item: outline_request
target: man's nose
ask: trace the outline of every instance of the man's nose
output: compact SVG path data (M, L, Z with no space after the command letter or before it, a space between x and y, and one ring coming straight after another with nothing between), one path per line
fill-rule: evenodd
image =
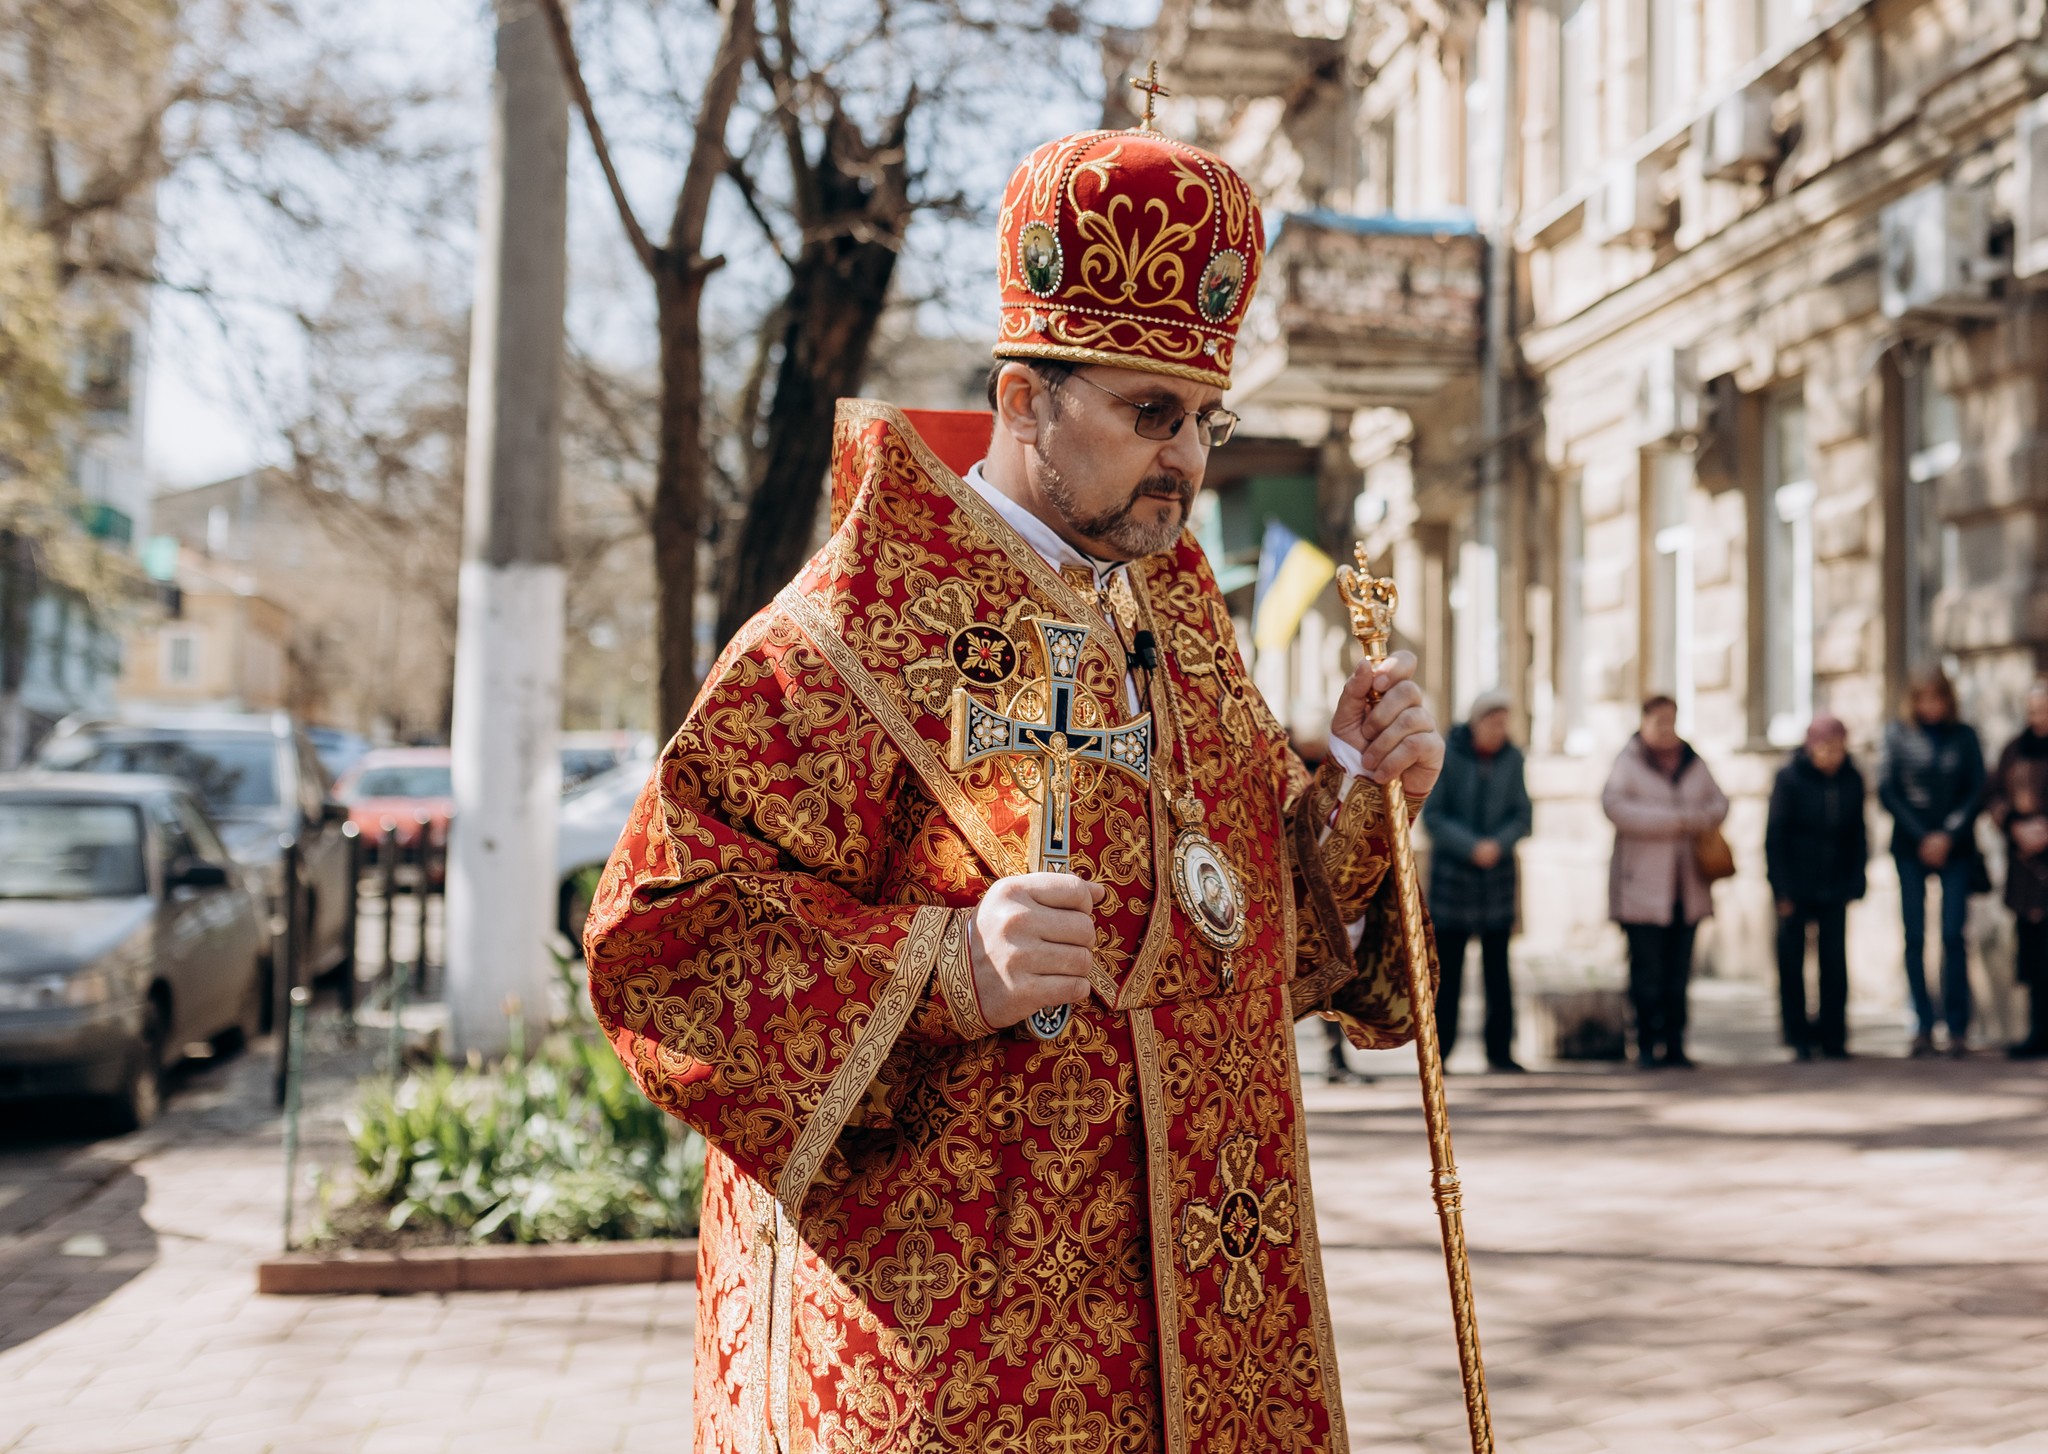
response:
M1160 449L1158 459L1165 469L1198 487L1205 473L1209 450L1202 440L1202 430L1193 417L1183 419L1182 428Z

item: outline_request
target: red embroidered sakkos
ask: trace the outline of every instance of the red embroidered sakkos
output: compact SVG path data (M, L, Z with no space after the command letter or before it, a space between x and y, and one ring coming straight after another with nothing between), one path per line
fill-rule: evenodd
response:
M1092 723L1128 722L1123 645L1092 594L1067 586L886 405L842 404L835 450L835 535L794 584L725 651L641 801L600 886L586 936L593 1002L616 1048L648 1095L708 1137L695 1406L699 1452L973 1450L1042 1453L1347 1450L1312 1210L1292 1027L1298 1015L1328 1005L1360 1045L1401 1044L1410 1030L1375 790L1304 771L1243 670L1221 598L1193 539L1133 567L1132 619L1161 643L1152 780L1083 766L1074 786L1073 867L1105 886L1093 994L1057 1041L987 1028L974 995L965 929L994 879L1023 868L1033 828L1030 771L991 760L957 775L946 770L949 698L961 684L997 709L1028 715L1047 668L1034 617L1088 628L1076 672ZM1200 800L1207 832L1239 879L1248 924L1229 962L1196 932L1166 886L1173 838L1166 782ZM1367 917L1362 949L1349 953L1343 924Z

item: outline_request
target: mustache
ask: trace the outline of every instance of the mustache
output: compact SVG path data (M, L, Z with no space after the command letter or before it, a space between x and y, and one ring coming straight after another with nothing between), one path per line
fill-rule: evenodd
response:
M1141 498L1170 498L1175 500L1185 509L1191 506L1197 488L1192 482L1169 475L1161 474L1144 478L1135 489L1131 498L1132 506Z

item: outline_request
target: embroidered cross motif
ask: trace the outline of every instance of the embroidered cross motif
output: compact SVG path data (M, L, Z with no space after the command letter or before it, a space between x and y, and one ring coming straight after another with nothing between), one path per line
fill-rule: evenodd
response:
M1180 1244L1189 1272L1199 1272L1220 1254L1226 1264L1222 1274L1222 1305L1225 1312L1242 1319L1256 1311L1264 1297L1264 1278L1257 1255L1264 1244L1289 1245L1295 1238L1295 1212L1292 1185L1283 1179L1266 1188L1263 1195L1256 1189L1257 1140L1240 1135L1225 1143L1219 1158L1221 1193L1216 1204L1190 1202L1183 1210Z
M1112 1087L1107 1081L1091 1076L1086 1062L1074 1054L1061 1057L1051 1080L1034 1085L1025 1098L1026 1111L1034 1123L1048 1127L1056 1144L1066 1149L1082 1145L1091 1126L1107 1118L1113 1106Z
M923 1227L915 1227L903 1234L894 1255L880 1259L873 1266L872 1281L876 1294L893 1305L906 1322L913 1326L921 1325L930 1319L934 1302L951 1296L964 1279L964 1272L956 1257L936 1251L935 1238Z

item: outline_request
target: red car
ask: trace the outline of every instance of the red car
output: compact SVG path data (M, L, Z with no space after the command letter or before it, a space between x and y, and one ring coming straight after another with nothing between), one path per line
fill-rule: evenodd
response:
M335 796L345 804L361 835L365 867L379 864L386 820L396 823L400 863L421 861L423 845L433 850L425 856L437 878L443 870L445 845L452 811L451 750L443 747L373 749L356 762L335 786Z

